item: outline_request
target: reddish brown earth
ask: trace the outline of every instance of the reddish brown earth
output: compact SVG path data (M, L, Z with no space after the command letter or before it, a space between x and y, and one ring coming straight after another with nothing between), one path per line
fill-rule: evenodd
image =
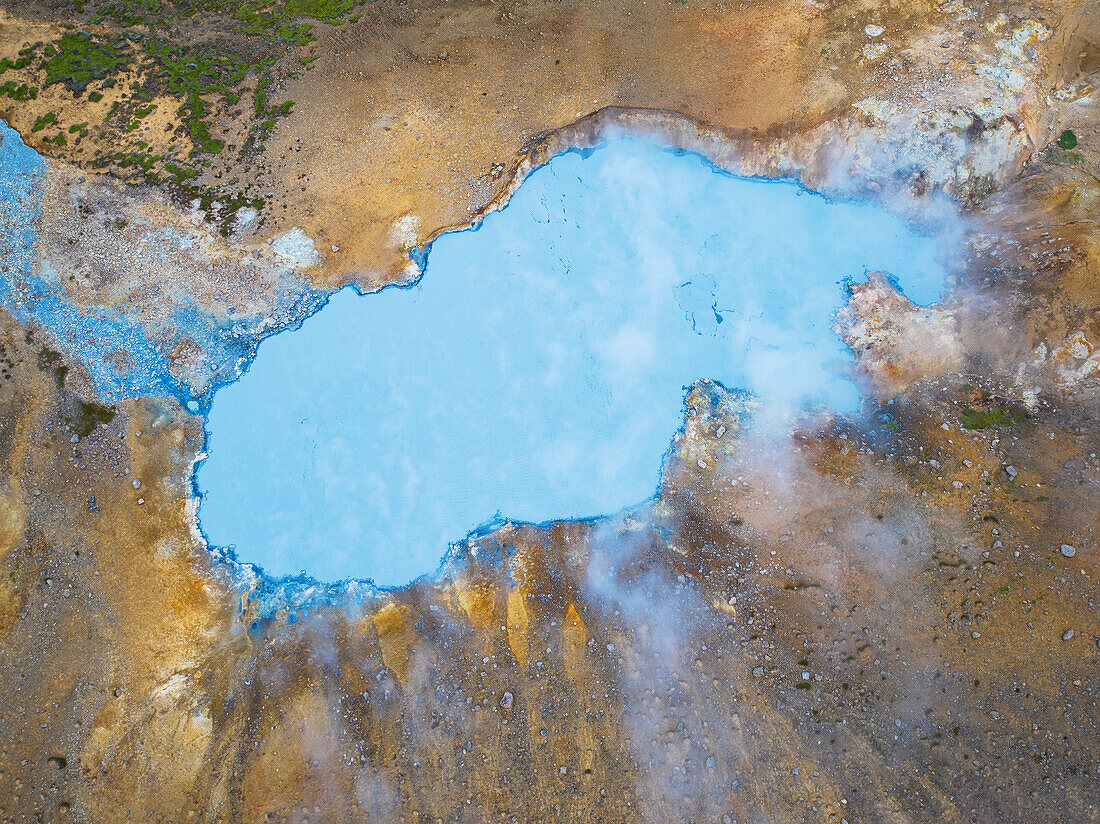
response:
M412 275L404 250L501 202L534 163L613 127L652 131L740 172L796 175L823 192L868 194L918 219L946 193L973 219L965 273L940 305L921 311L879 282L857 291L836 323L856 353L870 402L864 415L812 422L781 442L759 436L751 400L703 382L693 388L658 498L637 512L600 522L508 527L453 550L440 574L397 590L279 585L208 551L196 528L190 471L203 446L202 419L161 398L122 401L113 418L72 441L94 392L80 364L4 313L0 332L0 821L536 821L907 822L1100 821L1099 357L1100 321L1100 141L1094 84L1100 55L1096 4L822 3L744 4L380 4L357 24L325 28L315 68L284 86L299 103L249 169L235 169L272 194L255 231L226 239L203 225L195 257L164 266L135 253L139 216L155 228L190 220L163 192L101 180L71 155L51 168L51 210L42 222L51 255L82 276L67 287L79 303L110 294L133 310L155 314L157 288L190 290L199 304L270 307L272 282L263 241L295 225L314 238L324 260L297 273L312 283L377 285ZM8 7L0 42L13 50L51 11ZM64 209L72 185L94 187L90 215ZM11 120L32 140L33 106ZM1053 143L1065 127L1079 137L1072 153Z

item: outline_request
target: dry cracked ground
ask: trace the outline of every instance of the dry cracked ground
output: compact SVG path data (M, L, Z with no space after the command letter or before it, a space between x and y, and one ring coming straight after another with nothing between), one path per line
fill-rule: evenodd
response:
M819 192L870 197L917 221L950 206L965 214L966 254L945 299L928 309L910 304L882 277L856 288L834 324L853 350L867 401L860 415L806 421L788 438L761 437L753 400L703 380L691 389L657 497L643 508L598 522L508 526L453 547L438 575L395 590L272 580L205 545L196 525L191 473L204 445L203 419L175 397L103 398L81 355L4 309L0 330L0 821L320 822L325 821L1048 822L1100 822L1100 111L1100 6L1086 2L518 2L57 3L0 2L0 115L46 158L36 256L74 307L115 307L142 321L186 395L202 401L263 335L296 323L315 297L349 281L364 290L419 276L413 248L502 204L529 171L561 148L588 145L613 128L652 133L743 174L797 177ZM181 305L215 329L230 316L250 318L228 354L168 318Z

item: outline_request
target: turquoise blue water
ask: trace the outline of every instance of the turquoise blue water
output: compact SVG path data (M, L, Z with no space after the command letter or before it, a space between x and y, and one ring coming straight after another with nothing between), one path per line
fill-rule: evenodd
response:
M829 325L851 282L864 279L867 269L887 271L915 303L935 302L945 281L940 245L871 203L830 201L790 183L742 179L720 172L696 155L673 152L641 139L617 139L588 152L566 152L529 176L504 210L489 215L477 229L443 235L431 247L424 276L414 288L392 288L365 297L344 289L299 329L266 340L247 374L216 394L208 417L209 455L198 472L201 523L210 540L277 576L305 570L319 579L371 578L381 585L398 585L435 569L448 544L496 517L537 522L613 513L654 495L662 456L681 423L684 388L703 376L757 393L767 419L780 422L804 409L823 406L845 414L859 408L858 390L845 374L853 359Z

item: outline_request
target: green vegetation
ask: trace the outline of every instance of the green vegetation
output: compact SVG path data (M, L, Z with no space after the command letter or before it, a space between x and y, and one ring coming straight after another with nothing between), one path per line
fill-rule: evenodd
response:
M1050 157L1054 162L1066 165L1077 165L1083 163L1083 155L1077 151L1067 151L1055 148L1051 150Z
M177 197L200 201L210 217L227 233L233 224L234 212L244 206L260 209L264 200L236 190L239 178L232 178L229 191L196 181L206 168L219 169L211 178L219 181L227 165L244 162L264 151L266 140L280 119L290 115L295 102L279 99L276 80L297 76L290 70L309 66L322 55L304 55L298 48L316 40L315 27L358 19L357 11L370 0L57 0L69 4L62 35L51 42L26 44L14 59L0 59L0 96L23 102L38 100L40 88L62 84L74 98L56 112L45 112L42 102L27 112L36 133L55 126L42 141L63 150L84 145L86 153L75 157L80 163L167 186ZM238 145L226 145L215 125L228 118L245 119L246 135ZM110 95L110 111L90 107ZM155 111L158 115L155 133L147 127Z
M1076 148L1078 141L1077 137L1072 130L1067 129L1063 131L1057 141L1057 145L1064 150L1070 150Z
M111 422L117 413L114 406L106 406L73 398L70 414L63 415L63 420L77 436L83 438L91 434L98 425ZM68 367L62 363L63 358L60 352L44 346L37 354L37 367L43 371L53 371L58 389L63 389ZM64 759L58 766L64 767Z
M37 118L34 123L32 128L32 132L36 132L40 131L49 125L55 122L57 117L55 112L49 111Z
M122 0L102 7L89 22L97 23L106 18L126 27L145 25L151 22L155 23L162 22L164 8L158 0Z
M181 183L198 175L197 170L183 168L172 162L166 162L164 165L165 170L174 177L175 182Z
M77 436L81 438L89 436L99 425L108 423L113 420L116 414L115 406L103 406L92 402L76 400L77 411L74 415L65 417L64 421Z
M1055 143L1048 151L1048 156L1053 162L1065 165L1077 165L1083 163L1083 155L1078 151L1073 151L1078 145L1078 138L1072 130L1063 131Z
M220 234L229 235L238 210L247 207L260 211L266 203L262 197L249 197L239 192L231 196L218 193L209 188L187 183L184 179L173 182L172 189L180 200L190 202L198 200L200 209L218 226ZM214 203L219 204L216 209Z
M131 59L130 50L124 41L114 45L85 32L66 33L43 51L48 57L41 66L46 72L45 86L62 82L74 95L81 94L92 81L116 75L126 69Z
M25 47L19 51L17 59L13 61L7 58L0 59L0 74L4 73L9 69L21 70L29 66L36 56L36 51L42 44L39 42Z
M285 15L292 17L304 16L325 20L333 20L341 17L354 8L355 4L354 0L288 0L284 8Z
M995 405L983 410L979 410L971 407L966 409L959 417L960 423L964 429L973 430L985 429L991 426L1018 426L1026 419L1026 415L1020 410L1001 405Z
M17 86L15 81L9 80L0 85L0 94L8 97L14 100L22 102L37 99L38 87L30 86L24 83Z
M194 147L193 154L218 154L224 147L223 142L212 137L209 124L210 113L204 100L214 97L226 107L235 104L241 95L237 91L251 73L259 72L274 62L273 58L261 58L253 63L207 46L196 47L176 46L161 38L149 38L146 42L146 51L158 72L143 83L140 95L146 100L165 92L183 101L176 112ZM139 119L149 112L139 107L132 114Z
M44 371L51 369L57 368L62 361L62 355L59 351L53 350L48 347L44 347L38 352L37 359L37 366L39 370Z

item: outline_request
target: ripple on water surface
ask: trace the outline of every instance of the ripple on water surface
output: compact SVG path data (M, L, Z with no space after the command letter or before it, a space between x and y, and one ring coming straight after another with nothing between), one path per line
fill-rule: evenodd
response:
M852 358L829 324L846 297L845 280L862 280L869 269L889 272L912 301L936 301L945 278L938 243L870 203L829 201L790 183L741 179L718 171L697 155L673 152L646 141L623 138L588 151L560 154L526 180L504 210L489 215L478 229L446 234L433 243L425 275L417 286L364 296L344 289L299 329L265 341L247 375L217 393L209 415L210 453L198 474L203 528L214 545L236 545L239 556L278 576L306 570L319 579L372 578L382 585L397 585L436 568L445 546L496 515L538 522L614 512L647 499L655 490L661 458L681 422L684 388L704 376L754 392L776 412L821 404L849 413L859 405L856 387L844 374Z

